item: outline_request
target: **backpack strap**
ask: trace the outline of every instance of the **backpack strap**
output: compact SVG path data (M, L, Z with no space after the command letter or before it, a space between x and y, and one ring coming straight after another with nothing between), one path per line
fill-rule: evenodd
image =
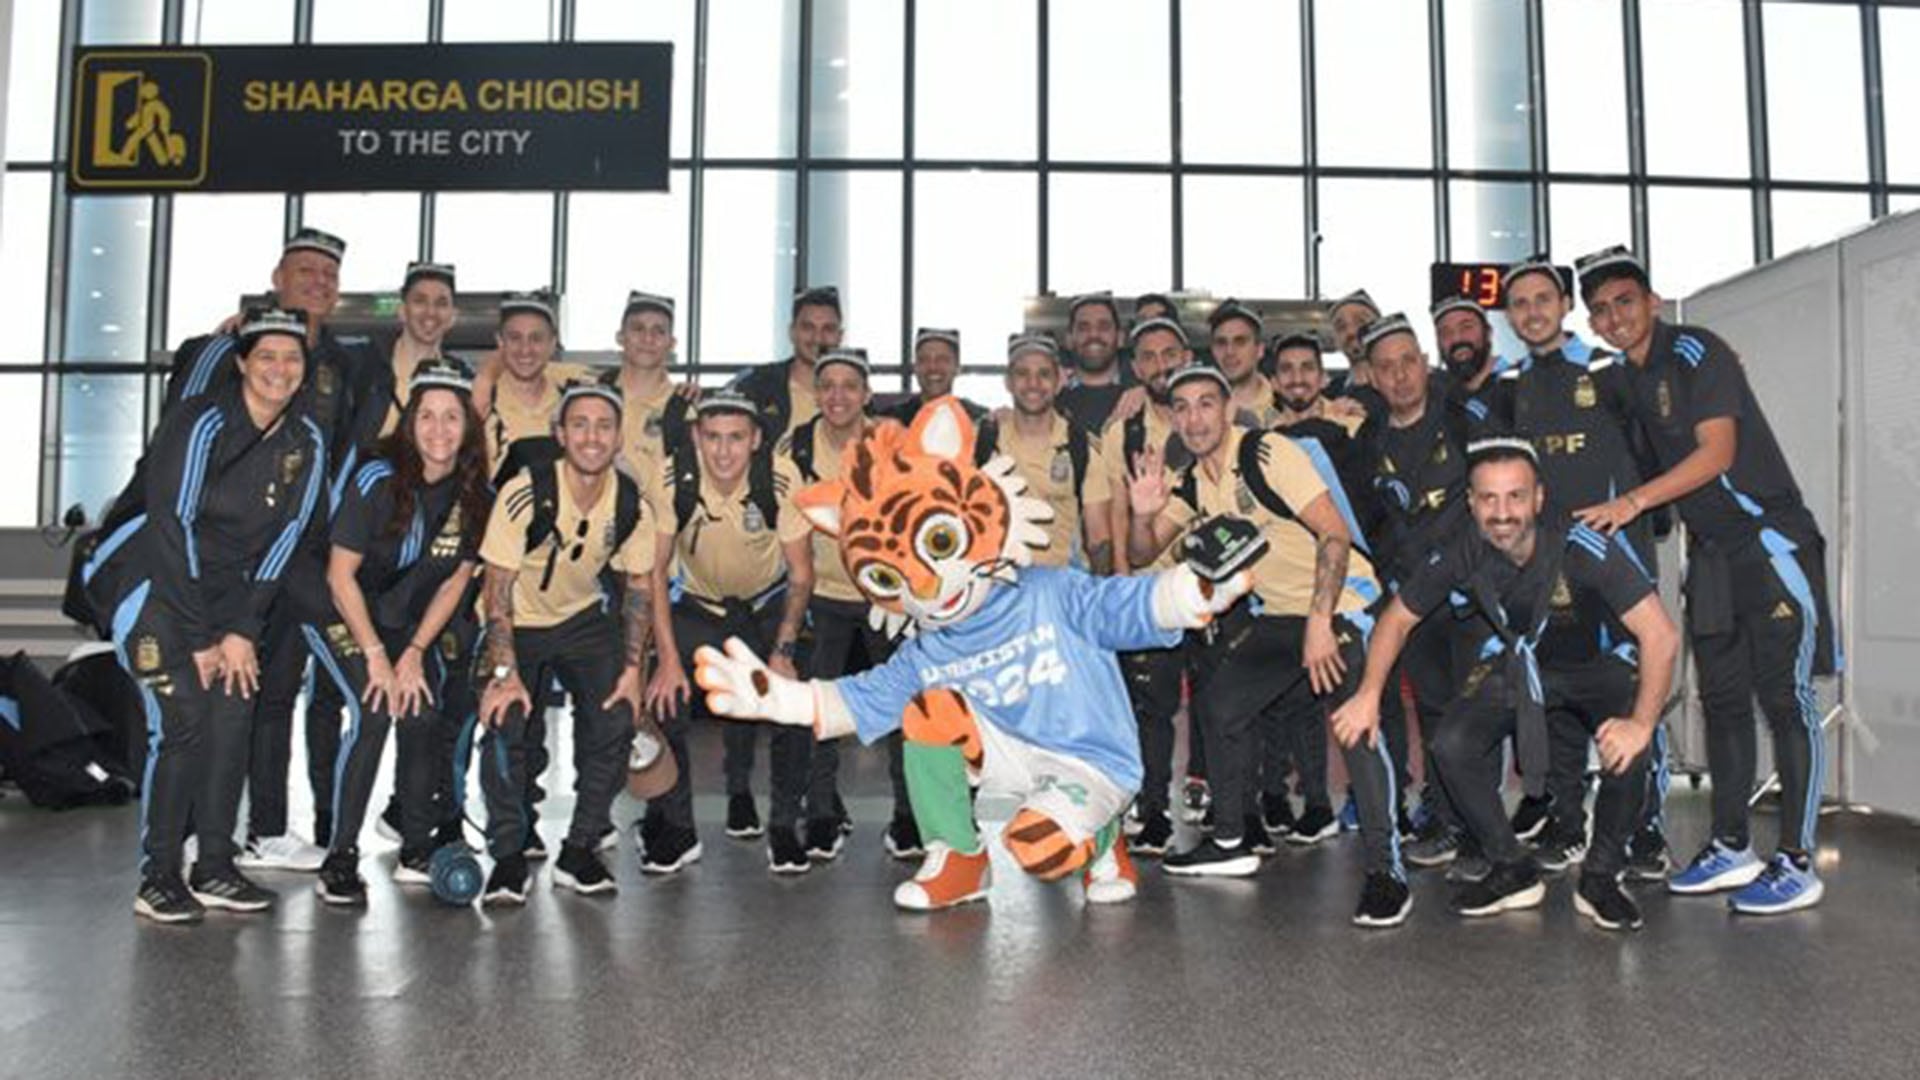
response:
M749 497L758 508L769 529L776 529L779 512L779 501L776 487L771 450L752 455L748 470Z
M1087 432L1081 426L1068 422L1067 427L1067 436L1066 449L1069 456L1073 474L1073 491L1076 504L1082 504L1084 483L1089 463L1089 444Z
M615 551L624 547L638 525L641 514L641 494L638 484L622 471L614 470L617 485L615 519Z
M1145 450L1147 441L1145 408L1126 419L1123 428L1123 465L1130 469L1134 458Z
M533 497L533 510L526 529L526 550L531 553L552 538L557 524L558 510L558 471L556 462L528 467Z
M685 531L699 503L699 488L701 473L697 452L690 441L684 441L672 450L671 461L676 533Z
M809 484L818 483L820 479L814 466L817 429L820 417L816 416L792 430L789 454L801 477Z
M1281 496L1270 486L1265 476L1260 455L1264 440L1268 433L1263 431L1249 431L1243 436L1238 449L1238 463L1239 474L1258 503L1276 516L1288 520L1294 519L1296 515Z

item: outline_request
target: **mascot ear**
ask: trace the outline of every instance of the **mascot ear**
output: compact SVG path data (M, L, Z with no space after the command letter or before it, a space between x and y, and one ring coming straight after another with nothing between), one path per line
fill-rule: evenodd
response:
M950 395L923 406L910 429L907 449L909 453L917 452L939 459L971 463L974 451L975 431L971 419L955 397Z
M841 528L840 507L845 488L839 480L821 482L801 489L794 496L795 504L814 527L828 535L838 538Z

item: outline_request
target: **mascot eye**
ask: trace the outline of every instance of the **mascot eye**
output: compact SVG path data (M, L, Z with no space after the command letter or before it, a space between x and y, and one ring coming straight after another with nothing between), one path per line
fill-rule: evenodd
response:
M904 589L904 582L900 574L890 566L882 563L869 563L859 569L857 574L861 587L871 595L883 598L897 596Z
M957 557L968 548L969 536L965 524L958 518L950 514L936 514L928 517L921 525L915 539L916 552L927 562L943 561Z

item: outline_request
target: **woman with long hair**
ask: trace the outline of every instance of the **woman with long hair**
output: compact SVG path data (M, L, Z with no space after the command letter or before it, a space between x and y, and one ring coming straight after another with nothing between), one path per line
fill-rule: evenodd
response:
M358 840L389 728L398 724L401 852L394 879L403 883L426 884L435 831L449 810L437 805L448 789L441 775L453 757L443 690L453 669L441 639L456 617L477 563L476 551L491 504L485 441L472 406L472 372L459 360L430 359L415 367L398 427L383 439L379 456L358 469L344 490L333 525L327 578L333 610L303 627L321 670L347 701L349 728L335 764L333 835L316 890L329 904L356 905L365 902L365 884L358 871Z

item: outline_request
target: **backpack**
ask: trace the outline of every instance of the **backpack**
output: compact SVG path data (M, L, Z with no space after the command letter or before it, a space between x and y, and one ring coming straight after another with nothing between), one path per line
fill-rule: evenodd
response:
M697 450L689 440L684 440L672 450L672 481L674 488L675 535L686 529L700 503L699 487L702 473ZM774 479L772 451L769 445L763 442L763 448L752 455L747 476L749 496L770 529L776 528L779 511ZM808 435L808 460L803 469L811 469L811 434Z
M150 736L141 687L119 663L113 647L103 644L78 647L65 663L56 668L50 682L77 705L97 716L104 724L103 746L112 761L120 765L138 793L143 783Z
M561 543L556 531L559 499L559 477L558 462L530 468L529 473L534 501L526 532L526 552L531 553L551 541L557 550ZM613 549L617 551L626 544L637 526L641 512L639 487L631 478L617 470L611 470L616 483L615 530ZM549 560L542 584L543 589L548 585L559 560Z
M135 797L138 788L121 763L108 750L109 723L87 706L59 691L22 651L0 662L0 771L17 784L34 805L55 810L79 806L123 804Z
M1262 468L1259 453L1265 439L1276 433L1268 431L1250 432L1242 437L1237 453L1237 467L1239 475L1258 504L1282 520L1292 520L1297 517L1279 493L1270 486ZM1291 440L1307 454L1347 527L1354 547L1364 554L1369 554L1367 541L1348 501L1345 487L1331 459L1316 438ZM1190 506L1198 508L1197 481L1194 470L1198 468L1198 461L1183 468L1174 493Z

